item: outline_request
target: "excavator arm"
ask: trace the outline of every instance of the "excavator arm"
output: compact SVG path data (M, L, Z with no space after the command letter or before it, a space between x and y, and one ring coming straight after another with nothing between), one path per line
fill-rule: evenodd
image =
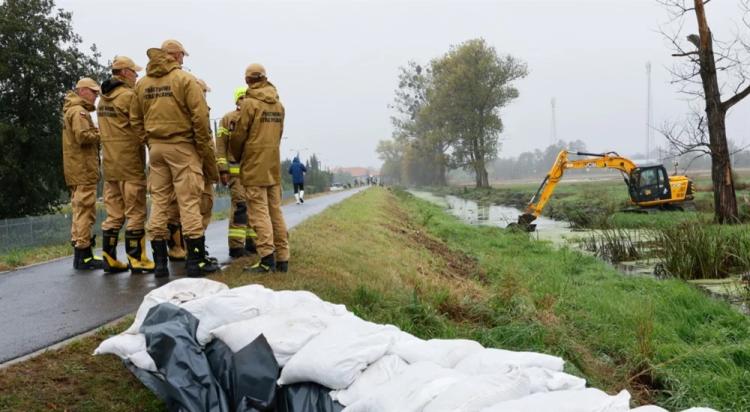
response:
M625 175L626 184L629 184L629 178L632 171L637 167L631 160L624 158L613 152L601 154L578 152L571 152L563 150L558 155L550 170L543 180L537 191L528 204L523 214L519 216L517 224L529 230L533 231L535 225L530 225L542 212L544 207L552 195L556 186L564 176L565 170L570 169L597 168L607 168L619 170ZM583 159L569 160L568 155L589 156Z

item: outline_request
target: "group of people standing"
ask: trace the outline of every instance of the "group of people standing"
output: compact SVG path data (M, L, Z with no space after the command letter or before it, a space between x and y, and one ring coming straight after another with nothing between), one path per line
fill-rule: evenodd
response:
M285 114L274 85L268 81L265 67L253 63L245 69L245 86L234 90L236 109L223 116L214 142L209 123L209 109L205 96L209 90L205 82L182 70L183 59L189 55L180 42L168 39L158 48L147 49L148 63L145 77L136 82L142 68L126 56L117 56L111 64L112 76L100 85L91 78L82 78L65 98L63 109L63 159L65 179L71 195L72 212L71 240L75 251L74 268L82 270L103 269L108 272L153 272L158 277L169 276L168 260L185 260L187 276L203 276L220 270L219 263L206 252L205 231L210 221L213 203L213 184L229 185L232 201L228 238L231 258L244 257L257 252L261 259L244 270L252 272L287 271L290 256L285 222L281 210L280 144ZM107 218L102 224L102 257L94 256L95 236L91 233L96 217L96 193L101 167L103 174L103 192ZM124 225L127 262L118 261L116 248ZM151 242L153 261L146 255L146 236ZM150 215L146 224L147 192L151 201ZM97 110L98 129L89 115Z

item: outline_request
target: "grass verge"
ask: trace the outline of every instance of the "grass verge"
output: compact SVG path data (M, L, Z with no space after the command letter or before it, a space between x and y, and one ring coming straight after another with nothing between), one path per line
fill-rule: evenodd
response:
M72 255L72 249L69 243L64 244L34 247L13 250L0 254L0 271L5 271L32 264L47 261L58 258Z
M750 321L724 303L709 299L693 287L677 280L661 281L624 277L594 258L529 240L527 236L489 227L474 227L462 224L436 207L404 193L373 187L305 222L291 233L292 262L289 275L255 276L241 274L242 261L214 278L233 286L256 282L275 289L307 289L330 301L342 303L367 320L392 324L424 338L469 338L491 347L539 351L559 355L568 360L568 371L586 377L591 384L609 391L629 389L638 402L655 402L674 410L703 404L721 410L749 410L746 387L750 387ZM112 357L89 356L98 342L125 327L124 323L65 348L0 371L0 410L151 411L162 410L162 406Z

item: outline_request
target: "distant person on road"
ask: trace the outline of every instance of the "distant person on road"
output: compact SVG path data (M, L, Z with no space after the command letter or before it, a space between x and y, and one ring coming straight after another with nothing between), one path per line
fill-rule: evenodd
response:
M101 258L93 255L92 248L95 242L92 230L96 217L96 194L100 164L99 153L100 135L91 118L90 113L95 110L94 104L101 89L95 81L89 78L82 78L77 83L74 91L69 92L64 99L62 141L64 177L70 192L72 211L71 242L74 247L74 268L84 270L102 269L103 265Z
M257 234L256 247L261 259L256 264L245 269L249 272L262 273L273 271L286 272L290 255L287 236L287 229L281 209L281 175L280 146L283 129L285 110L279 99L275 86L268 81L265 68L261 64L253 63L246 68L245 78L248 88L246 95L242 102L238 121L231 130L230 142L230 150L235 159L240 159L240 178L245 189L249 207L249 220Z
M233 258L239 258L252 255L256 253L255 241L256 233L249 224L248 211L245 188L240 180L240 167L239 160L232 155L228 143L231 125L236 124L240 114L240 106L247 90L247 86L241 86L234 90L235 109L225 114L220 121L216 139L216 159L220 174L221 185L229 186L231 198L231 203L229 219L228 238L229 255Z
M135 64L132 59L124 56L116 56L111 66L112 77L102 84L102 91L97 110L97 116L100 127L103 159L102 163L104 179L104 202L108 218L102 223L103 263L105 272L118 272L130 269L132 273L140 273L144 271L153 271L155 263L148 259L145 246L146 196L145 151L145 143L130 124L130 107L135 96L133 89L141 67ZM127 217L127 223L125 235L127 263L118 262L116 251L120 231Z
M294 194L296 200L296 204L304 204L304 175L306 172L306 167L300 161L298 156L295 156L291 165L289 169L288 173L292 175Z
M201 86L193 75L182 70L183 58L188 55L182 44L175 40L167 40L158 48L148 49L147 54L150 60L147 66L147 74L136 86L136 97L131 108L131 122L146 140L149 147L149 169L148 182L152 204L148 227L149 236L152 240L156 277L169 276L167 261L167 239L171 236L168 227L168 209L172 195L176 195L187 251L186 273L190 277L199 277L220 270L219 266L206 258L204 233L200 205L204 184L204 172L209 180L219 178L211 141L208 109ZM204 167L205 163L213 163L213 167Z

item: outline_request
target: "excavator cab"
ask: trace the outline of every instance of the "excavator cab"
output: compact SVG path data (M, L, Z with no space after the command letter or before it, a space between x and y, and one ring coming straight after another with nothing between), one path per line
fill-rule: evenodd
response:
M670 180L665 167L662 165L655 165L653 166L644 166L633 169L628 180L629 193L633 204L639 204L662 200L670 200L672 197Z

